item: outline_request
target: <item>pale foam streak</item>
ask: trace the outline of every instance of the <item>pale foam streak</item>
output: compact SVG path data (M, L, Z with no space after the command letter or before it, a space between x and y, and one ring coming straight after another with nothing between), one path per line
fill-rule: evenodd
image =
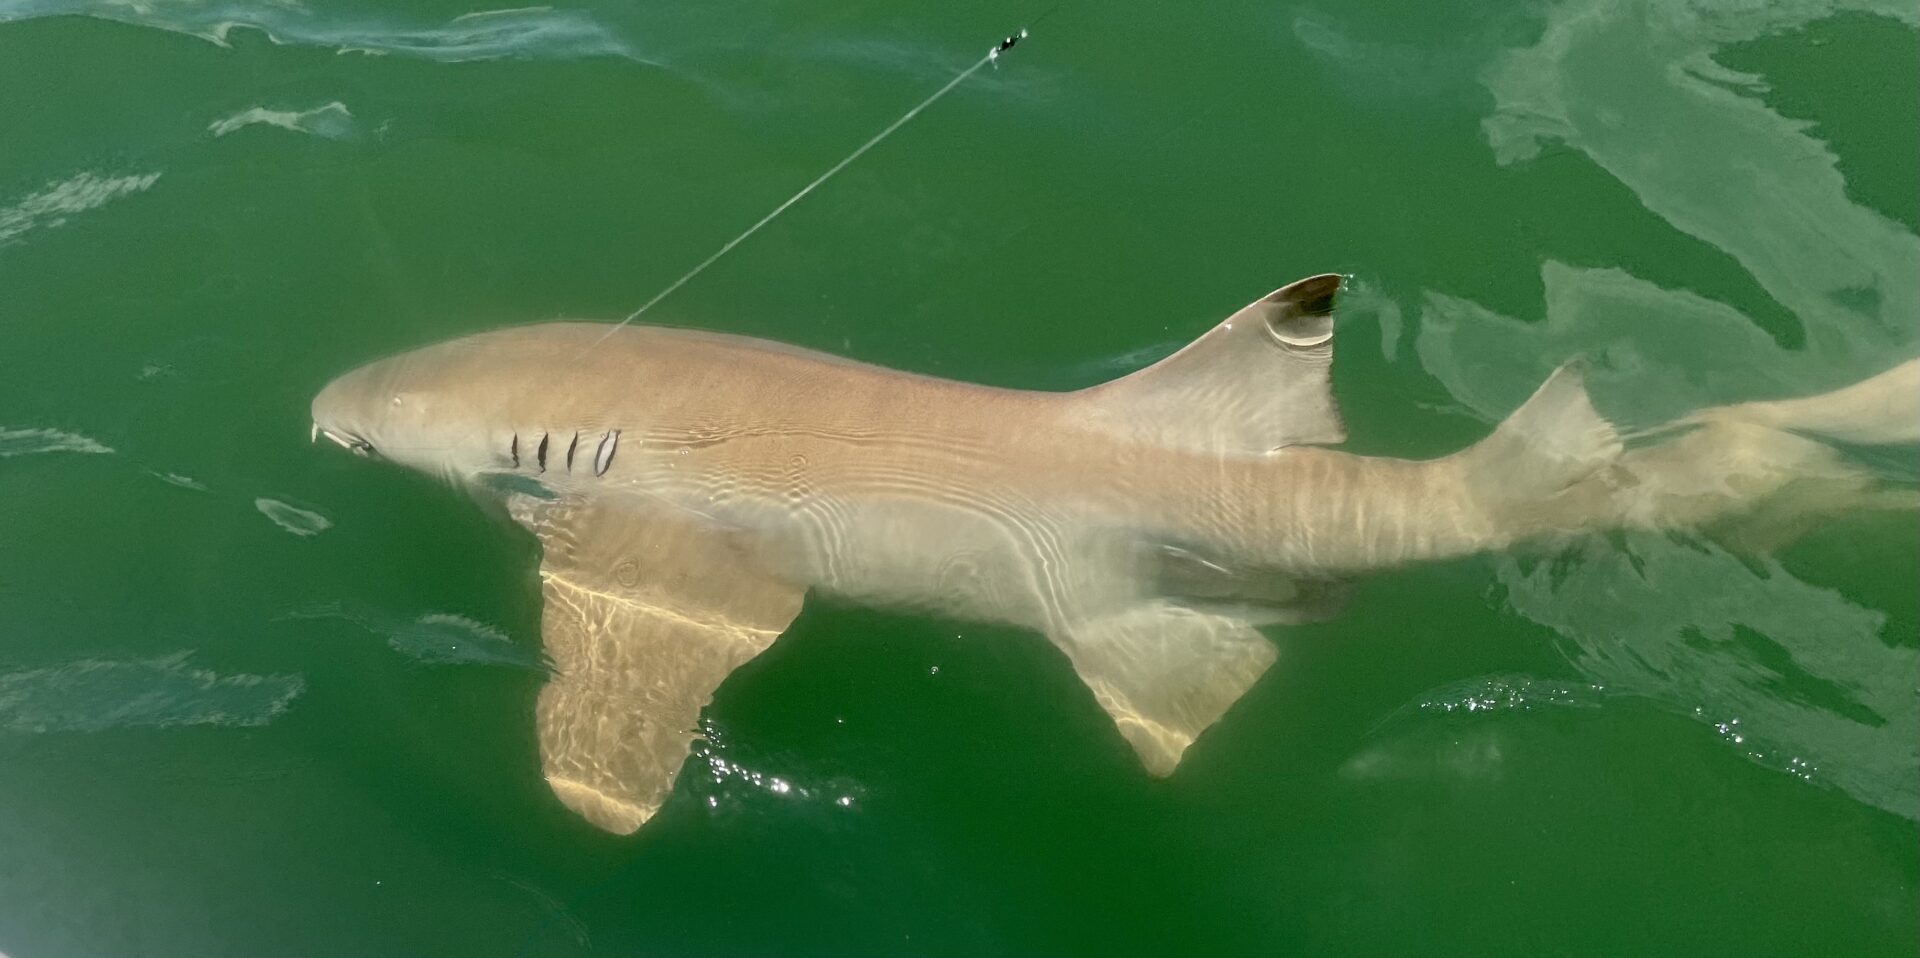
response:
M123 728L207 725L261 726L285 711L305 687L299 675L220 674L189 665L190 652L143 660L84 659L48 666L0 673L0 731L21 733L94 732Z
M48 428L11 429L0 427L0 459L24 455L62 452L88 454L110 454L113 449L87 436Z
M311 537L331 527L332 521L317 512L299 508L272 498L258 498L253 501L256 509L281 528L299 537Z
M342 52L405 56L442 62L459 62L513 58L566 59L606 56L657 66L588 11L535 7L471 11L437 23L407 22L384 12L359 15L343 11L316 13L294 0L260 3L163 0L23 0L0 5L0 22L67 15L90 17L185 34L227 47L234 28L258 29L275 43L326 47Z
M354 118L349 109L338 100L306 110L272 110L258 105L225 117L210 124L209 129L215 137L223 137L248 126L263 125L329 139L342 139L352 135Z
M92 210L123 196L141 192L151 187L161 174L157 172L116 176L108 176L84 170L66 179L49 183L41 189L22 198L12 205L0 207L0 248L35 228L51 228L64 225L71 216Z

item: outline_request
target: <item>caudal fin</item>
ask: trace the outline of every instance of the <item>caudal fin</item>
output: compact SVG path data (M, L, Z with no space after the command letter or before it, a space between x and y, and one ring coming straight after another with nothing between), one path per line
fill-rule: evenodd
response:
M1707 425L1744 422L1849 443L1869 445L1886 445L1920 443L1920 359L1912 359L1874 377L1844 388L1803 398L1743 403L1701 410L1686 421L1690 424Z
M1567 363L1555 371L1523 405L1498 426L1492 434L1463 453L1465 476L1470 486L1491 502L1522 505L1545 502L1618 460L1624 447L1614 427L1593 408L1579 366Z
M1633 450L1622 457L1613 494L1622 523L1633 528L1694 530L1737 552L1765 553L1780 548L1822 525L1848 513L1871 511L1910 511L1920 506L1920 492L1906 486L1890 483L1825 442L1793 432L1732 418L1697 418L1688 424L1694 428L1655 445Z

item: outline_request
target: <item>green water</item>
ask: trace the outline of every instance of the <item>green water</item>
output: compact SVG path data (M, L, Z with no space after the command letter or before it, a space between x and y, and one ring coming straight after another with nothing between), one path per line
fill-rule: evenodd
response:
M1371 578L1337 621L1275 633L1281 663L1162 781L1149 779L1061 657L1033 635L813 601L780 643L722 686L672 801L637 837L608 837L569 815L540 781L531 720L539 610L533 543L433 483L307 444L308 399L334 373L395 350L511 322L624 315L1040 11L1024 5L576 4L474 17L464 3L0 0L0 953L16 958L111 955L1913 955L1919 923L1920 561L1913 522L1864 517L1828 526L1776 558L1735 557L1695 542L1627 538L1401 570ZM1272 287L1316 271L1350 272L1335 386L1358 451L1429 457L1472 441L1566 356L1596 356L1595 401L1621 423L1652 422L1694 405L1836 387L1920 352L1920 7L1872 0L1339 4L1063 4L996 70L984 70L649 315L983 383L1069 389L1141 366Z

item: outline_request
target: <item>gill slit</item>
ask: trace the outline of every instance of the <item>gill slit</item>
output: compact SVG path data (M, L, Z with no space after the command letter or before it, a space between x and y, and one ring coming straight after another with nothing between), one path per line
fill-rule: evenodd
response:
M604 475L610 466L616 453L620 430L609 430L600 442L595 454L594 468L596 477Z

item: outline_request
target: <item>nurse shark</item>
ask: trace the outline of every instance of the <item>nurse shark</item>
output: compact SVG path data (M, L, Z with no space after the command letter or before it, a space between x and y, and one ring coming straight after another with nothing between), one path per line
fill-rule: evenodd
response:
M1367 571L1610 527L1708 527L1777 511L1790 531L1834 509L1883 504L1881 489L1818 442L1781 427L1799 410L1756 407L1690 421L1644 448L1629 449L1589 402L1578 366L1563 366L1485 439L1456 454L1423 462L1339 452L1346 435L1330 389L1334 302L1343 278L1329 274L1302 279L1249 304L1164 361L1110 382L1068 393L995 388L897 371L768 341L686 329L560 321L484 332L376 361L336 378L312 401L313 436L493 496L541 543L542 641L552 669L534 707L544 776L560 800L600 829L632 833L666 801L714 688L786 630L810 589L860 603L1015 625L1043 635L1061 650L1152 775L1171 775L1187 748L1271 666L1277 652L1260 627L1321 619L1338 610L1350 579Z

